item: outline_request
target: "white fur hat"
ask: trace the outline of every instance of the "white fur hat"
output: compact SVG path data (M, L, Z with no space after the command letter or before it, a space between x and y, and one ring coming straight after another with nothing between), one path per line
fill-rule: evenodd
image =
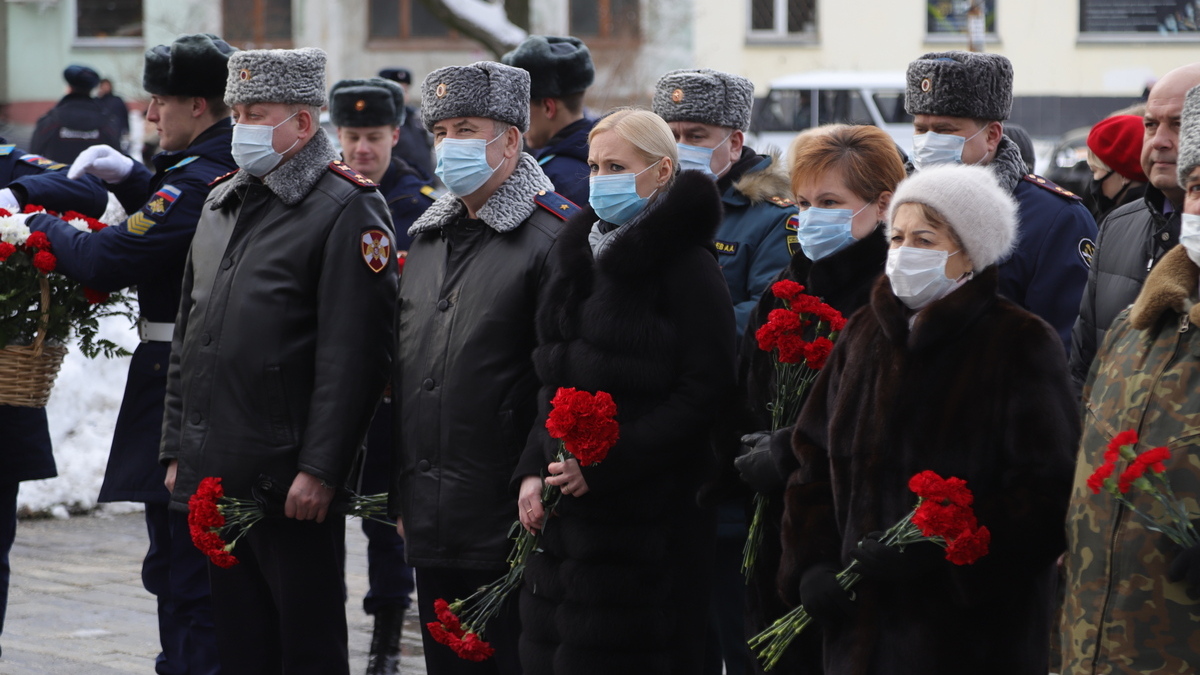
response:
M945 218L964 247L977 271L1004 260L1016 245L1018 204L1008 192L1000 187L992 171L983 167L953 164L933 167L922 170L900 183L890 204L888 218L891 223L899 206L906 203L920 203L931 207Z

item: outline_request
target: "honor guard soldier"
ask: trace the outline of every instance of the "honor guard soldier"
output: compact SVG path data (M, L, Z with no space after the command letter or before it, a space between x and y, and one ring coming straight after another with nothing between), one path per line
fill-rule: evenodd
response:
M401 283L396 357L393 378L397 437L389 513L402 517L408 560L415 570L421 623L434 622L433 599L464 598L508 569L509 533L516 507L515 488L509 484L536 414L538 383L530 357L536 345L535 320L547 280L547 260L562 224L579 209L558 194L533 157L522 151L522 136L529 126L529 73L491 61L434 70L422 83L422 118L434 136L438 175L450 190L422 215L410 230L413 240ZM426 663L430 675L454 673L521 673L516 649L521 626L513 597L489 624L487 638L496 650L494 659L476 665L462 660L423 630Z
M349 673L343 575L345 518L329 513L334 494L350 487L370 420L383 391L390 359L397 270L388 209L374 182L345 165L318 124L320 109L326 102L325 51L310 49L237 51L229 59L224 102L233 109L232 154L240 169L216 180L204 208L185 271L168 375L160 461L166 464L172 508L183 513L203 478L220 477L226 495L245 499L257 496L275 513L246 530L231 552L241 562L228 568L209 565L219 655L224 673Z
M405 105L405 112L401 126L401 137L393 152L393 157L402 159L426 176L433 175L432 141L420 118L420 111L412 105ZM406 96L412 83L412 74L408 68L386 68L379 71L378 76L383 79L389 80L400 84Z
M589 197L588 136L597 120L585 115L583 100L596 75L588 47L577 38L533 35L527 38L514 50L500 58L504 64L524 69L530 73L530 117L529 130L525 135L526 146L555 186L556 191L580 206L587 206Z
M101 144L118 147L121 139L118 122L112 118L102 103L91 96L91 92L100 83L100 77L92 68L79 65L70 65L64 71L63 76L67 83L69 91L55 106L37 121L30 144L31 150L35 153L47 156L58 162L71 164L85 148Z
M401 159L392 155L392 150L405 132L403 126L406 116L404 91L398 83L380 78L362 80L341 80L330 89L330 116L337 130L344 161L353 169L378 183L391 212L398 254L406 255L411 241L407 230L432 202L433 189L427 177ZM401 632L405 613L411 603L410 596L414 588L413 571L405 562L404 540L395 528L371 519L363 519L362 528L369 540L367 553L369 589L363 601L363 610L374 617L374 630L369 652L367 675L397 674L399 668ZM390 397L386 398L377 408L368 433L366 453L359 490L362 495L387 492L391 470L393 417Z
M94 146L81 153L69 172L22 179L13 188L18 194L37 195L93 184L101 196L111 189L130 216L122 225L87 234L56 218L38 214L26 221L31 230L45 231L58 257L58 271L102 292L137 286L140 315L138 330L141 341L133 356L99 500L144 502L150 545L142 568L143 586L157 597L161 648L157 666L160 672L219 673L206 561L191 541L186 514L168 511L169 494L163 485L165 471L157 457L162 434L163 406L172 335L187 254L211 181L235 168L230 149L232 131L228 107L222 102L227 60L234 49L215 35L184 35L170 45L160 45L146 52L143 85L150 98L146 119L157 127L164 151L154 158L154 172L107 145Z
M925 54L908 65L905 108L914 118L915 135L912 159L917 170L942 163L986 164L1019 203L1017 247L1000 265L999 293L1047 321L1058 333L1069 350L1071 330L1078 313L1097 230L1094 220L1079 197L1042 177L1028 173L1016 144L1004 135L1003 121L1011 114L1013 70L1009 59L995 54L952 51Z

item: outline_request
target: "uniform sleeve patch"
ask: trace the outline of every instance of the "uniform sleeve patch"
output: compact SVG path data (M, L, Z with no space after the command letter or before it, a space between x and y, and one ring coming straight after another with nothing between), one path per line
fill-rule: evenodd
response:
M5 144L0 146L0 156L6 156L10 154L14 151L16 146L12 144Z
M714 248L718 254L727 255L735 255L739 246L738 242L730 242L719 240L714 240Z
M156 224L154 220L146 216L141 210L128 217L125 223L125 227L128 232L135 235L142 236L146 234L150 228Z
M386 269L388 260L392 250L390 239L384 231L379 229L371 229L363 232L361 240L361 250L364 261L369 269L373 272L379 273Z
M785 225L785 229L789 231L794 231L798 232L799 220L798 214L794 214L790 216Z
M1093 241L1087 238L1082 238L1079 242L1078 247L1078 251L1085 264L1090 268L1092 264L1093 257L1095 250L1095 245Z
M169 185L165 185L155 193L142 209L147 215L157 218L161 218L167 214L181 194L181 190Z
M789 253L794 256L800 248L797 235L789 235L786 237L786 241Z
M341 160L335 160L329 163L329 168L336 174L359 186L366 188L377 188L378 184L365 176L359 173Z
M55 171L67 168L66 164L59 163L48 158L33 154L25 154L19 158L22 161L45 170Z

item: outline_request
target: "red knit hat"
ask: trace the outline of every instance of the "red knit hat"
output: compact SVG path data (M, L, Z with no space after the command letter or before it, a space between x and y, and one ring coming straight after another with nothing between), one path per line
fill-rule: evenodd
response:
M1097 157L1118 174L1132 181L1148 182L1140 163L1140 157L1143 145L1144 130L1142 117L1131 115L1117 115L1102 120L1092 127L1087 139L1087 145Z

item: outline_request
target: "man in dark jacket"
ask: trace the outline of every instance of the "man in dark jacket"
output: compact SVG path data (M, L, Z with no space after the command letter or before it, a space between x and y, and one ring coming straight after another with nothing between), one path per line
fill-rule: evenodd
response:
M112 118L121 139L121 149L127 149L130 129L129 124L129 112L126 102L119 96L115 94L111 80L103 77L99 82L96 99Z
M596 120L584 115L583 98L594 80L595 72L588 47L575 37L534 36L527 37L516 49L505 54L501 60L504 64L524 69L530 73L530 116L529 129L525 136L526 146L555 186L555 190L579 206L587 206L589 197L588 136Z
M420 171L424 176L433 175L432 144L429 134L422 124L419 110L411 105L405 105L405 113L401 126L401 135L399 141L393 150L393 157L403 160ZM412 73L406 68L386 68L379 71L378 77L400 83L406 97L412 82ZM397 235L401 229L397 227Z
M1081 391L1093 360L1108 328L1119 313L1135 301L1147 275L1167 251L1179 242L1180 216L1185 194L1177 179L1176 160L1179 137L1179 122L1187 91L1200 83L1200 62L1169 71L1151 89L1144 116L1144 134L1141 156L1142 169L1149 180L1143 199L1128 204L1111 211L1102 224L1102 235L1097 241L1086 286L1072 334L1070 372L1077 391Z
M150 97L146 118L156 126L164 152L154 157L155 173L105 144L91 147L81 153L67 176L56 174L19 179L13 191L23 198L91 184L102 198L111 189L130 216L123 225L85 234L60 219L42 214L26 221L31 230L46 232L58 257L58 271L104 293L136 285L141 316L138 325L141 342L133 356L99 500L144 502L150 545L142 569L143 585L157 597L161 651L157 661L160 672L215 673L219 671L205 556L191 543L186 514L168 511L169 494L163 485L165 470L158 461L168 360L187 254L211 181L237 167L230 153L231 131L228 107L222 102L229 55L235 50L215 35L184 35L170 45L160 45L146 52L143 85Z
M1000 293L1050 323L1062 339L1065 351L1069 349L1072 329L1086 281L1097 226L1079 197L1045 179L1029 173L1016 144L1004 135L1003 121L1011 114L1013 69L1009 60L1001 55L953 51L925 54L908 65L905 108L914 118L914 164L916 169L951 162L987 165L1020 205L1017 249L1000 264Z
M117 125L103 105L89 94L99 83L100 78L94 70L86 66L72 65L66 68L63 75L70 91L48 112L37 121L30 146L34 153L45 155L59 162L70 164L85 149L94 145L103 144L115 147L120 144L120 133Z
M433 202L429 195L434 194L427 177L391 153L402 133L401 129L406 113L403 90L399 84L381 77L362 80L341 80L330 89L330 118L336 127L345 162L361 174L378 183L390 209L398 253L405 257L411 241L407 229ZM405 562L405 543L396 528L374 519L362 519L362 528L369 540L367 553L369 589L363 601L363 610L374 617L374 629L368 657L367 675L397 674L400 662L400 639L404 616L411 603L410 596L414 588L413 571ZM390 396L377 407L367 438L366 455L359 489L360 495L387 492L391 469L393 416Z
M221 666L225 673L308 672L349 675L343 577L345 518L330 513L335 492L350 486L370 419L384 387L390 362L396 267L389 216L374 183L341 162L317 120L326 101L324 52L318 49L236 51L229 59L225 98L235 118L232 153L241 169L215 181L196 231L184 277L169 365L160 461L167 465L166 481L175 509L183 511L203 478L220 478L227 496L246 499L258 495L271 514L245 531L232 551L241 563L227 569L208 565Z
M413 240L402 281L393 387L396 404L396 442L390 512L402 517L409 563L415 568L421 623L434 621L433 600L463 598L505 573L512 543L507 537L518 512L509 484L537 411L538 380L530 358L535 345L535 322L547 273L547 260L563 220L579 210L557 193L534 159L521 151L522 135L529 125L529 73L490 61L432 71L422 85L422 119L435 136L439 175L451 191L427 210L410 229ZM464 661L423 633L428 673L521 673L516 653L519 625L514 597L488 626L487 639L496 649L495 658L478 666Z

